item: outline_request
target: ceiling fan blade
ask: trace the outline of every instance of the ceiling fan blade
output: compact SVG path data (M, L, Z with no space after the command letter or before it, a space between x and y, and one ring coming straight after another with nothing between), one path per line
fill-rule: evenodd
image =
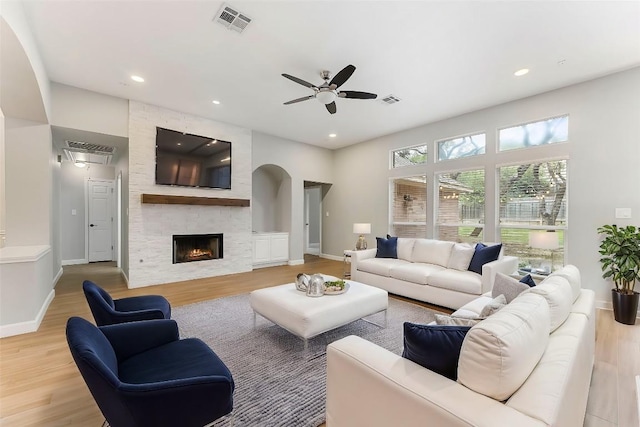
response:
M331 103L325 105L327 110L332 114L335 114L337 110L335 102L331 102Z
M355 99L376 99L377 95L372 93L363 92L357 91L341 91L339 95L339 97Z
M307 87L310 88L314 88L316 87L312 84L296 77L288 74L284 74L283 72L282 76L291 80L297 83Z
M347 81L355 71L356 67L352 65L348 65L343 69L335 75L329 84L339 87Z
M315 95L311 95L309 96L303 97L289 101L284 103L284 105L287 105L304 101L311 99L315 97Z

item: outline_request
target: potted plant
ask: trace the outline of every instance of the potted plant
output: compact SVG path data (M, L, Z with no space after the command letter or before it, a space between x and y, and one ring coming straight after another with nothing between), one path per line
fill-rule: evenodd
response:
M597 232L605 236L601 243L599 252L601 256L600 261L603 273L602 278L611 279L615 284L615 289L612 289L612 302L615 320L624 324L634 325L636 318L640 293L634 291L635 284L640 278L640 230L634 226L618 227L614 225L606 225L597 229Z

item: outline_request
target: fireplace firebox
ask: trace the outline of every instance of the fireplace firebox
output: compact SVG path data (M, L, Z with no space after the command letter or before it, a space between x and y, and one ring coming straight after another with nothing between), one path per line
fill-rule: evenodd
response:
M223 234L198 234L194 235L173 235L173 264L206 260L219 259L223 258Z

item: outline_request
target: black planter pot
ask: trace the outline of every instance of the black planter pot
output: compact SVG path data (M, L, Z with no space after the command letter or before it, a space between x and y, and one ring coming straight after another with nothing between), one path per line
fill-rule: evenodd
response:
M637 291L632 294L626 294L618 292L614 289L612 289L612 302L615 320L620 323L630 325L635 325L640 295Z

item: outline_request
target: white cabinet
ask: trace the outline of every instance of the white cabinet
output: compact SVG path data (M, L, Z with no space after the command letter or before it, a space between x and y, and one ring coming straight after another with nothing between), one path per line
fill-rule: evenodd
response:
M289 233L253 233L253 264L257 266L261 266L280 265L286 263L289 259Z

